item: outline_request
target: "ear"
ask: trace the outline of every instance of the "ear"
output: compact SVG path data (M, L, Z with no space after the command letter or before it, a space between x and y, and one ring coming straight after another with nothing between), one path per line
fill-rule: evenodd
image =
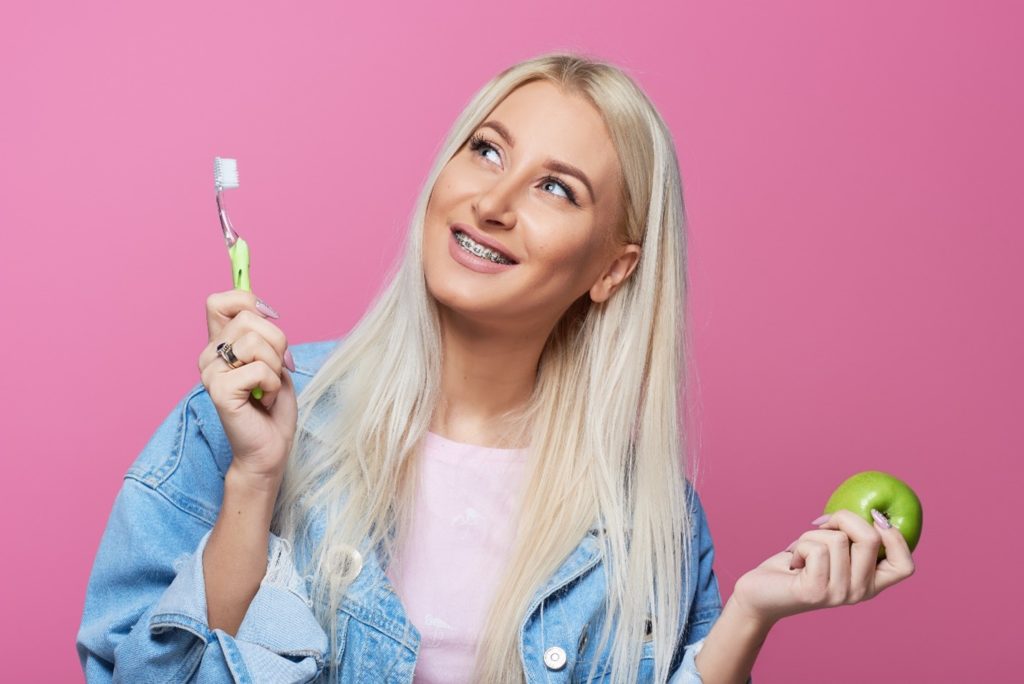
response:
M640 254L640 246L635 244L626 244L621 247L608 267L599 277L590 290L590 295L593 302L600 303L606 301L634 270L638 262Z

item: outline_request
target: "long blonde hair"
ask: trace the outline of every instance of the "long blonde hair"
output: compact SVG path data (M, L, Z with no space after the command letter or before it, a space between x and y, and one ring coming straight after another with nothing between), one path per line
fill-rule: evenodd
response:
M338 607L347 588L359 573L362 558L374 552L385 566L407 526L414 489L417 456L439 398L442 347L437 305L426 288L422 260L422 239L427 202L437 176L488 114L515 88L533 80L546 79L586 99L603 115L622 168L624 217L617 239L642 246L637 268L608 300L596 305L586 293L564 313L542 350L533 393L526 408L509 416L508 445L529 444L529 465L515 542L478 645L475 681L516 683L525 679L518 634L533 596L595 524L607 578L606 610L598 653L611 640L612 681L626 682L635 678L648 619L654 644L656 681L665 681L679 639L691 554L685 487L685 437L681 424L687 353L685 217L677 158L669 129L641 89L618 67L575 53L554 51L506 68L475 94L451 128L416 203L403 255L365 315L340 341L300 395L298 428L270 529L280 536L296 540L316 514L323 516L323 536L312 554L315 610L330 639L330 679L334 679Z

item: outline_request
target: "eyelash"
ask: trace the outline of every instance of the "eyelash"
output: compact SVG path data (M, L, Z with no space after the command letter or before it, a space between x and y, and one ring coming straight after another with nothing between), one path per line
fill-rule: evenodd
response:
M478 134L473 134L470 139L469 144L470 149L475 152L485 147L497 151L494 145ZM567 185L554 176L547 176L541 180L553 182L561 186L566 192L568 200L574 205L579 206L575 192Z

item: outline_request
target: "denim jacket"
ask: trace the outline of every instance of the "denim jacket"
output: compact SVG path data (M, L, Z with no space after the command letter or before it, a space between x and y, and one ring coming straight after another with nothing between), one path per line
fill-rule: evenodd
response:
M267 571L235 635L208 626L202 554L219 512L231 449L213 402L200 382L174 407L127 471L114 503L91 571L76 646L87 681L247 683L327 682L327 656L336 659L341 682L412 682L419 644L419 632L412 626L403 642L403 631L409 619L375 555L370 555L339 606L338 651L328 655L328 636L314 616L307 578L297 573L292 543L270 532ZM598 674L610 672L608 645L598 654L594 635L603 620L604 577L595 530L590 531L533 598L519 631L521 656L528 684L584 681L596 657ZM723 607L713 566L714 548L700 498L687 480L693 514L694 562L671 679L674 684L702 682L693 660ZM292 374L297 392L301 392L338 341L328 340L290 346L297 370ZM653 679L653 641L645 641L637 682ZM295 549L306 547L307 540L296 540Z

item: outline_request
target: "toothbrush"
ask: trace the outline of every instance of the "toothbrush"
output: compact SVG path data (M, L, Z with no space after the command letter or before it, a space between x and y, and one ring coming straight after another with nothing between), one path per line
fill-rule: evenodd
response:
M231 259L233 282L235 288L251 292L249 272L250 258L248 243L233 230L221 196L222 190L239 188L239 179L236 159L215 157L214 164L214 174L217 206L224 239ZM262 398L263 392L260 387L256 387L251 390L251 396L258 400Z

